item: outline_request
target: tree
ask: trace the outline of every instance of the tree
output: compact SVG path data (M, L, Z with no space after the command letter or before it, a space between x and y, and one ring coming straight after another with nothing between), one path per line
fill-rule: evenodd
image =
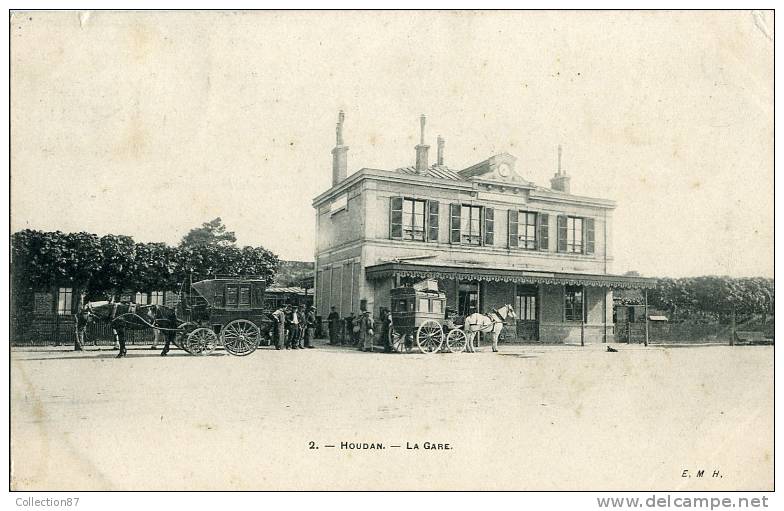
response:
M147 292L165 290L173 290L177 288L181 279L176 278L177 268L176 255L177 249L168 246L164 243L135 243L135 255L132 268L131 288L137 291Z
M133 274L135 255L135 244L132 238L128 236L108 234L100 238L100 244L103 255L99 270L89 284L89 294L93 295L100 294L107 294L111 298L133 286L134 282Z
M180 248L187 247L210 246L228 246L233 245L236 241L235 233L227 230L220 217L211 221L203 223L201 227L191 229L183 238L180 244Z

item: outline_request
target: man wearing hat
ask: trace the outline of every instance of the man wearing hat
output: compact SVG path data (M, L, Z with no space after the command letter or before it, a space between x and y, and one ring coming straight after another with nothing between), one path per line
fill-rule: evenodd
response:
M305 317L305 326L304 347L310 349L314 348L312 342L315 336L315 332L317 319L316 318L315 308L312 304L311 306L307 307L307 311Z

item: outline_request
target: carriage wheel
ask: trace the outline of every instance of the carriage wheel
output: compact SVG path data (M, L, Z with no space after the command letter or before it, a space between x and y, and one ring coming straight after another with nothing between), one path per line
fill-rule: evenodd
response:
M225 350L233 355L240 356L245 356L255 351L258 346L261 337L259 328L253 322L243 319L237 319L225 325L221 331L221 337Z
M453 329L449 331L447 336L446 341L447 348L450 353L457 353L461 352L465 350L467 345L467 337L465 333L462 329Z
M178 330L175 335L173 342L175 346L185 351L190 354L193 354L188 346L187 340L188 336L197 326L196 324L190 322L186 322L178 325Z
M210 354L214 351L218 344L218 337L212 329L202 327L194 330L188 335L184 343L188 352L195 355L201 355L205 356Z
M406 336L401 332L395 330L393 326L390 325L388 336L389 345L394 352L402 353L406 352Z
M422 353L437 353L440 349L443 342L443 330L441 324L433 320L427 320L417 329L416 341Z

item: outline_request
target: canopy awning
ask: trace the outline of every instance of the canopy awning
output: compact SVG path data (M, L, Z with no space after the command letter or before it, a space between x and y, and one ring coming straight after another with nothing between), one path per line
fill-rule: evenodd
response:
M567 285L581 285L595 287L628 288L654 288L656 279L641 277L604 274L593 274L554 272L509 268L499 268L471 265L427 264L408 262L386 262L365 268L366 278L370 280L382 280L396 276L403 277L470 280L542 284Z

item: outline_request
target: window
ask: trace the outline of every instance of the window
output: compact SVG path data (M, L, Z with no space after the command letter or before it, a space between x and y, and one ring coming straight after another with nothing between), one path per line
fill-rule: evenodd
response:
M415 241L438 241L438 202L433 200L415 199L399 197L390 197L390 239L395 239Z
M237 307L238 303L238 289L236 285L226 285L226 307Z
M565 315L565 321L581 321L584 310L583 301L584 303L584 295L583 288L579 286L567 286L565 289L564 301Z
M583 253L583 219L576 217L567 217L566 247L566 251L572 253Z
M239 306L242 307L249 308L251 304L251 290L250 286L243 285L239 287Z
M71 315L72 313L73 288L67 287L69 288L58 288L57 315Z
M404 299L397 299L399 300L394 300L392 303L392 311L395 312L407 312L407 301Z
M441 314L443 312L442 309L442 301L439 299L434 299L430 301L430 303L431 307L430 312Z
M150 293L150 299L149 303L153 305L163 305L165 300L165 295L163 291L154 291Z
M148 297L147 293L139 292L138 291L135 295L134 302L135 304L144 305L148 303Z
M472 245L481 245L481 212L482 208L478 206L461 205L460 216L461 243Z
M429 306L428 304L429 300L425 298L419 298L418 303L418 311L421 312L428 312L429 310Z
M536 235L537 227L537 214L533 212L520 211L518 218L519 223L518 228L518 247L530 250L537 250L537 245Z
M404 199L403 204L403 239L410 240L425 241L425 200Z
M462 316L466 316L475 312L479 312L479 282L462 282L459 284L458 297L458 309L457 313Z

